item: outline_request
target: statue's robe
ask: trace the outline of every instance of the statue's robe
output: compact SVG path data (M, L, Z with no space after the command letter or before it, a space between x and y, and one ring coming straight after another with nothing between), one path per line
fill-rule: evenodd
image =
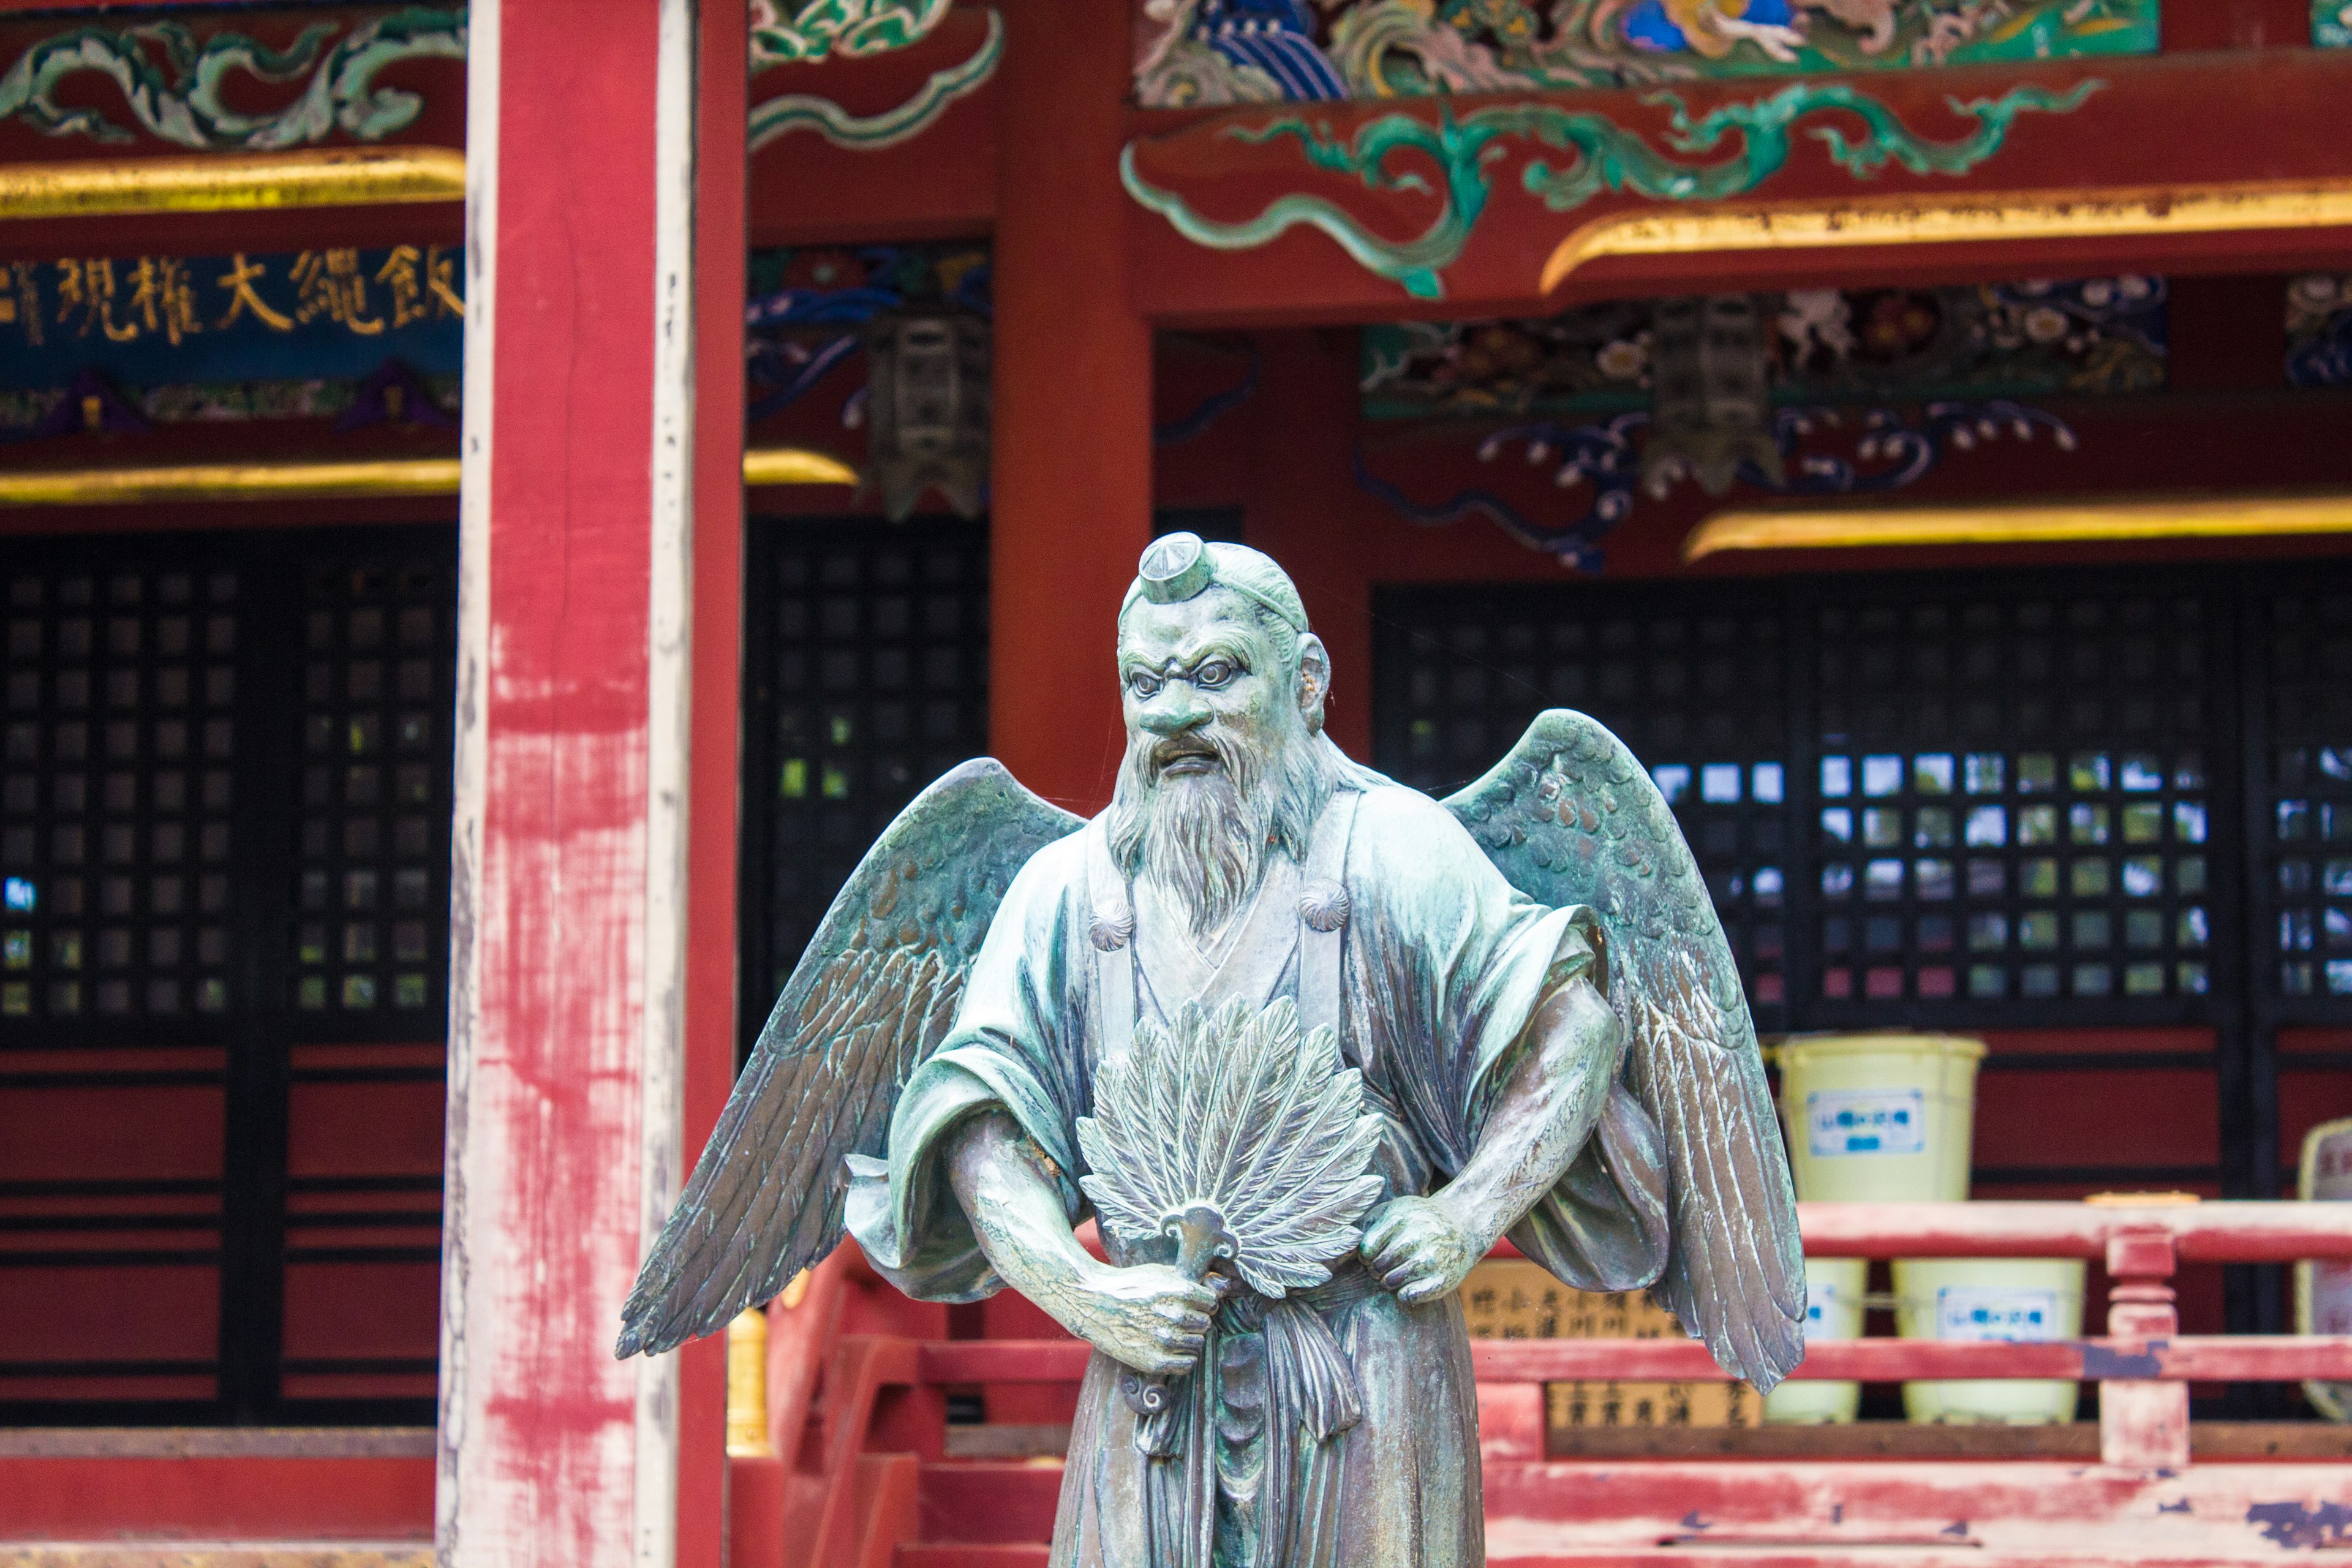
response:
M1304 1028L1329 1023L1387 1130L1374 1164L1387 1195L1431 1193L1467 1161L1538 1005L1562 985L1605 985L1605 939L1588 910L1539 907L1510 887L1453 816L1424 796L1357 770L1324 810L1304 866L1275 851L1252 898L1207 953L1199 951L1171 901L1113 869L1102 819L1035 854L1009 889L971 972L952 1033L907 1085L892 1121L887 1163L855 1158L848 1225L877 1268L912 1296L969 1301L1001 1289L946 1178L941 1155L960 1121L990 1107L1007 1110L1054 1163L1071 1222L1088 1216L1075 1120L1090 1112L1094 1068L1131 1036L1130 1017L1168 1021L1186 1001L1297 999ZM1146 1455L1112 1360L1096 1352L1079 1396L1051 1559L1055 1568L1187 1568L1212 1525L1220 1568L1458 1568L1484 1561L1475 1378L1458 1298L1406 1307L1349 1258L1301 1302L1330 1333L1307 1336L1343 1352L1353 1390L1302 1389L1297 1323L1225 1306L1213 1338L1208 1387L1187 1436ZM1626 1290L1653 1281L1665 1260L1664 1158L1656 1129L1620 1083L1570 1173L1510 1231L1518 1247L1572 1286ZM1616 1030L1600 1027L1584 1046L1615 1071ZM1189 1474L1194 1504L1188 1526L1177 1500ZM1114 1263L1141 1262L1105 1237Z

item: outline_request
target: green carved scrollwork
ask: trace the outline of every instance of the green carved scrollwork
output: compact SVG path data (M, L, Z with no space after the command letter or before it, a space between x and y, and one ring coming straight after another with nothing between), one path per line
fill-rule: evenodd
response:
M1443 186L1439 216L1418 236L1400 242L1375 234L1345 208L1321 196L1296 194L1278 197L1253 218L1226 224L1195 213L1179 194L1153 185L1137 169L1133 142L1122 152L1120 176L1130 195L1195 244L1220 250L1255 249L1301 224L1324 232L1360 266L1421 299L1444 298L1443 270L1458 258L1492 195L1488 167L1514 137L1574 155L1561 167L1535 158L1523 170L1523 185L1553 211L1568 211L1607 191L1667 201L1715 200L1751 192L1786 164L1797 121L1833 110L1855 116L1864 128L1858 139L1835 124L1811 128L1834 163L1857 178L1868 179L1892 163L1920 174L1962 174L2000 151L2016 117L2028 111L2070 113L2105 83L2089 79L2063 92L2021 84L1997 99L1947 102L1975 128L1956 141L1919 137L1885 103L1846 82L1800 82L1757 100L1727 103L1695 119L1675 93L1654 93L1643 100L1671 110L1664 152L1599 110L1571 111L1544 103L1496 104L1457 117L1442 103L1435 124L1402 111L1373 118L1344 140L1297 115L1223 132L1247 143L1292 140L1317 169L1357 176L1369 190L1430 192L1430 182L1414 170L1391 171L1391 156L1410 149L1435 163ZM1739 143L1734 155L1711 163L1694 162L1735 135Z
M423 58L464 58L467 19L463 8L407 7L341 34L341 24L314 23L281 51L230 31L198 38L188 26L169 20L119 27L84 26L41 41L22 53L0 78L0 120L17 117L47 134L118 142L134 140L134 130L98 109L62 107L53 97L59 84L84 72L103 75L115 81L136 124L156 136L194 150L273 151L317 142L339 130L361 141L379 141L409 126L424 107L417 94L375 85L376 73L396 62ZM276 85L302 83L294 101L266 114L245 114L223 102L223 87L234 72Z
M858 151L875 151L905 142L927 130L953 103L982 87L992 78L1001 59L1003 47L1003 23L997 10L987 12L987 31L981 44L968 58L931 72L921 86L904 101L880 112L863 116L851 113L833 100L815 94L786 94L753 103L749 115L749 146L753 153L794 130L812 130L836 145Z
M754 72L772 65L815 61L835 54L856 58L906 47L929 35L949 13L952 0L806 0L796 8L770 0L753 0L750 51Z

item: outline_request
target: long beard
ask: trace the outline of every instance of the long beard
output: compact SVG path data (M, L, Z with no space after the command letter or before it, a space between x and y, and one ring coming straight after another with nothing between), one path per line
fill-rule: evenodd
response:
M1251 749L1221 731L1206 736L1222 766L1205 773L1164 775L1157 759L1158 737L1130 734L1106 826L1113 859L1129 879L1148 879L1172 898L1196 940L1217 933L1255 890L1270 851L1281 850L1303 864L1313 826L1337 782L1337 770L1313 736L1286 737L1269 750Z

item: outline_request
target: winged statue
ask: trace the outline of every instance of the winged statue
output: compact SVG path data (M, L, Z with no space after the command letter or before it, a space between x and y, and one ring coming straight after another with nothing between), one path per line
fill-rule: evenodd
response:
M1348 760L1322 731L1331 667L1290 579L1261 552L1171 533L1148 549L1118 616L1118 674L1129 738L1110 807L1087 822L1029 793L992 759L962 763L916 797L851 875L793 975L625 1306L618 1353L655 1353L723 1326L853 1235L881 1275L923 1300L972 1301L1010 1285L1095 1347L1073 1430L1053 1561L1123 1568L1427 1568L1484 1562L1475 1391L1457 1287L1503 1237L1572 1287L1654 1290L1727 1372L1767 1391L1802 1359L1805 1290L1791 1182L1736 961L1669 805L1628 749L1587 715L1546 711L1493 771L1441 804ZM1100 1258L1076 1234L1101 1205Z

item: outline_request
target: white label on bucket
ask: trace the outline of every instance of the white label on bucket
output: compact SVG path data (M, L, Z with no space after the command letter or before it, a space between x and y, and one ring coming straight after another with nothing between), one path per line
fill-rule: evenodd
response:
M2342 1261L2322 1261L2312 1265L2312 1333L2332 1335L2352 1333L2352 1264Z
M1936 1337L1944 1340L2035 1342L2058 1338L2058 1293L2054 1291L1985 1286L1948 1286L1937 1289Z
M1917 1154L1925 1148L1925 1095L1919 1089L1821 1090L1809 1092L1806 1101L1810 1152L1815 1157L1864 1154Z
M1809 1279L1807 1286L1807 1303L1805 1332L1807 1340L1839 1338L1845 1336L1832 1332L1828 1325L1830 1313L1836 1308L1841 1292L1834 1287L1820 1280Z

